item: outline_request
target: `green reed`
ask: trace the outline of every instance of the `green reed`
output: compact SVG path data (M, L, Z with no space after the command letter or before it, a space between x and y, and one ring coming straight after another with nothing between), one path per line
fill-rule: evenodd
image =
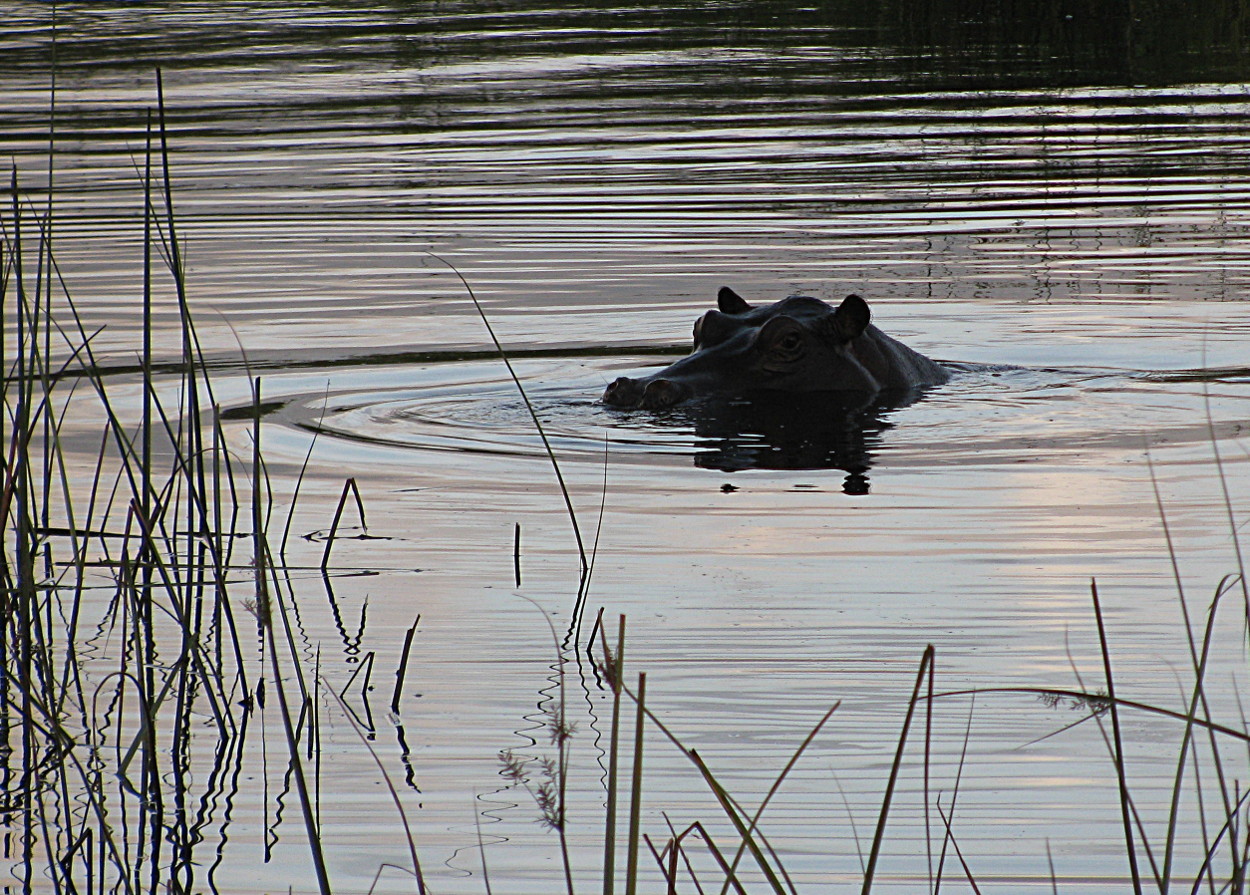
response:
M300 744L313 744L319 732L308 723L296 731L294 716L309 718L310 692L296 659L283 594L290 582L272 562L265 533L271 506L261 457L258 412L250 468L233 460L189 309L173 200L160 76L155 124L150 114L142 163L144 254L142 296L141 396L137 408L115 399L111 372L95 356L92 340L58 267L51 202L42 210L22 192L15 169L4 214L0 293L3 298L3 442L6 458L0 516L8 536L0 565L3 604L0 641L0 827L15 833L7 856L24 892L50 885L55 892L150 892L210 889L218 861L206 833L229 822L224 815L242 764L246 732L259 703L262 680L244 662L247 638L232 606L247 601L259 623L253 637L267 652L289 742L289 774L299 794L320 889L329 893L311 793L299 761ZM157 369L153 351L153 311L162 282L177 306L180 324L180 362ZM86 419L98 425L98 451L85 465L62 433ZM288 704L284 673L293 667L296 692ZM235 555L250 536L252 560ZM239 514L242 499L250 500L250 514ZM162 279L152 249L165 261Z

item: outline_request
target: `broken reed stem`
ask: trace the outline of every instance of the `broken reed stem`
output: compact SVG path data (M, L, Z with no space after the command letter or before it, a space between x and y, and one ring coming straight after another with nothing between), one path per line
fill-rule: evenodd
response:
M365 671L365 677L361 689L362 694L366 699L370 687L371 673L375 655L374 651L368 651L363 657L344 685L337 693L339 699L345 699L345 695L352 684L362 671Z
M337 536L338 529L349 493L354 496L359 514L362 531L367 531L363 502L354 477L349 477L345 482L326 541L320 567L323 572L327 570L331 551Z
M516 588L521 588L521 560L520 556L521 540L521 527L520 523L516 523L514 529L514 548L513 552L514 564L514 583Z
M676 883L677 875L677 863L679 855L679 848L678 841L671 837L663 850L657 850L649 834L644 833L642 838L656 863L665 882L665 895L677 895Z
M421 618L419 613L411 627L407 628L400 663L396 672L396 679L391 702L391 709L393 713L398 714L402 688L404 684L412 642Z
M723 852L717 845L712 835L700 822L696 821L689 826L679 836L673 829L670 821L668 825L675 842L683 842L688 835L696 834L704 844L708 852L713 858L724 875L726 882L722 892L726 894L731 887L737 895L747 895L745 888L734 872ZM682 856L686 864L688 874L694 879L696 875L693 867L683 847Z

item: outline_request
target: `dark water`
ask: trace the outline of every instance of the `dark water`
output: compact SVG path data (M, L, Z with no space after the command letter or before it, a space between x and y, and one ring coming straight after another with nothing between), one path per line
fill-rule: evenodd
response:
M139 333L144 125L162 69L175 211L192 302L228 418L246 418L246 362L265 377L267 456L277 482L292 482L318 432L297 512L301 533L325 530L347 474L358 478L377 540L337 548L340 561L370 575L340 579L335 611L311 585L300 611L307 643L324 647L322 675L340 687L364 648L390 668L415 611L423 618L410 698L395 728L380 720L373 743L397 781L435 891L482 893L480 841L497 891L551 893L562 883L554 837L537 826L529 797L498 778L498 750L545 751L535 727L555 650L538 604L564 633L578 585L571 533L542 444L450 262L463 274L509 349L560 460L588 541L603 507L590 607L630 616L630 663L651 678L653 708L721 771L729 789L755 805L816 719L837 699L844 704L765 817L800 892L855 889L920 652L935 643L944 688L1102 685L1088 582L1099 579L1123 688L1176 709L1190 663L1150 477L1156 476L1195 608L1236 564L1229 531L1244 523L1250 388L1250 56L1244 3L949 3L693 3L639 6L468 2L61 4L33 3L11 3L0 32L0 152L12 159L34 215L47 207L50 132L53 230L59 267L122 403L139 400L131 373ZM863 293L883 329L955 368L954 380L912 405L882 409L796 442L785 422L619 413L596 402L614 376L670 361L722 284L763 302L798 291L828 299ZM977 701L955 830L979 882L996 891L1050 891L1049 848L1061 891L1127 890L1123 837L1106 745L1092 723L1038 742L1073 719L1022 696ZM346 722L327 720L321 802L335 891L367 891L381 866L406 862L406 842L370 758ZM314 890L301 833L283 825L268 861L262 851L282 768L250 763L226 831L204 847L220 892ZM574 856L585 889L595 888L604 700L587 673L575 739ZM912 764L891 822L877 888L906 893L930 886L919 770ZM697 776L658 740L649 756L648 829L720 817ZM1139 716L1128 723L1138 807L1151 826L1166 814L1179 730ZM933 789L952 789L971 706L953 698L938 715ZM1211 696L1226 723L1240 723L1241 637L1231 621ZM156 352L171 360L181 352L171 288L162 280ZM1203 847L1191 825L1177 873L1192 881ZM523 525L524 587L513 587L514 524ZM85 415L81 474L89 476L97 420ZM380 891L412 890L402 875L384 871Z

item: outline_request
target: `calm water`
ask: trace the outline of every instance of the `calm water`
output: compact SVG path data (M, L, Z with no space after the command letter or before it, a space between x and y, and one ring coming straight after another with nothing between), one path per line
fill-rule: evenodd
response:
M540 729L557 648L573 618L579 571L572 531L539 439L449 261L480 298L547 428L595 560L581 638L598 608L629 616L629 666L648 673L649 703L747 805L755 805L817 718L837 700L841 707L765 814L764 828L800 891L855 890L921 652L936 645L939 688L1104 685L1088 587L1098 578L1121 694L1182 711L1191 665L1150 477L1156 475L1195 618L1236 561L1214 453L1218 450L1244 541L1250 416L1250 61L1242 35L1216 13L1157 24L1052 15L976 28L954 3L788 7L694 3L644 9L601 4L464 3L78 3L52 10L44 3L12 3L0 36L0 148L38 208L45 206L53 61L56 75L52 208L60 271L114 376L115 399L135 407L140 389L125 372L139 344L143 120L163 68L177 217L198 324L227 412L248 400L242 356L264 377L266 453L278 494L288 493L318 431L295 517L291 562L315 566L345 476L358 478L374 539L339 543L333 593L310 571L299 608L307 660L338 690L369 650L387 681L351 707L376 725L372 744L401 794L433 890L482 893L481 841L495 891L549 893L562 886L558 846L525 793L499 777L498 752L550 753ZM611 411L596 400L614 376L672 360L722 284L765 302L797 290L827 299L863 293L882 328L957 369L953 380L914 405L885 411L854 432L853 465L785 451L768 432L707 430L688 417ZM1050 855L1061 892L1125 890L1127 870L1114 773L1094 722L1039 740L1079 717L1020 694L940 701L929 789L949 805L972 712L953 830L978 883L997 892L1051 891ZM402 828L372 759L334 701L326 699L319 798L335 891L412 891ZM273 818L283 765L249 756L228 813L203 843L197 891L314 891L302 826ZM571 837L584 891L594 890L607 703L588 666L572 664L568 681L575 734ZM1180 726L1143 715L1125 716L1131 783L1148 834L1161 842ZM647 832L722 816L697 776L661 738L648 739ZM914 760L902 780L876 887L910 893L929 886L921 774ZM1235 610L1226 610L1210 692L1217 719L1240 727L1243 654ZM407 627L422 616L401 713L389 716L385 697ZM180 352L172 292L166 286L157 350L171 360ZM1191 825L1176 873L1192 881L1204 848ZM99 420L81 419L83 475L90 476ZM257 737L282 750L276 718L265 716ZM522 587L513 584L513 534L521 524Z

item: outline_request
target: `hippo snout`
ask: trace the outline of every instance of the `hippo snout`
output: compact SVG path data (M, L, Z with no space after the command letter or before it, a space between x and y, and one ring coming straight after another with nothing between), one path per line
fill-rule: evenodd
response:
M619 377L607 386L602 397L603 403L615 407L634 408L638 406L643 390L643 385L638 380L627 377Z
M671 407L692 396L692 390L688 387L666 378L643 380L619 377L606 388L602 400L607 405L631 409L637 408L651 410L658 410Z

